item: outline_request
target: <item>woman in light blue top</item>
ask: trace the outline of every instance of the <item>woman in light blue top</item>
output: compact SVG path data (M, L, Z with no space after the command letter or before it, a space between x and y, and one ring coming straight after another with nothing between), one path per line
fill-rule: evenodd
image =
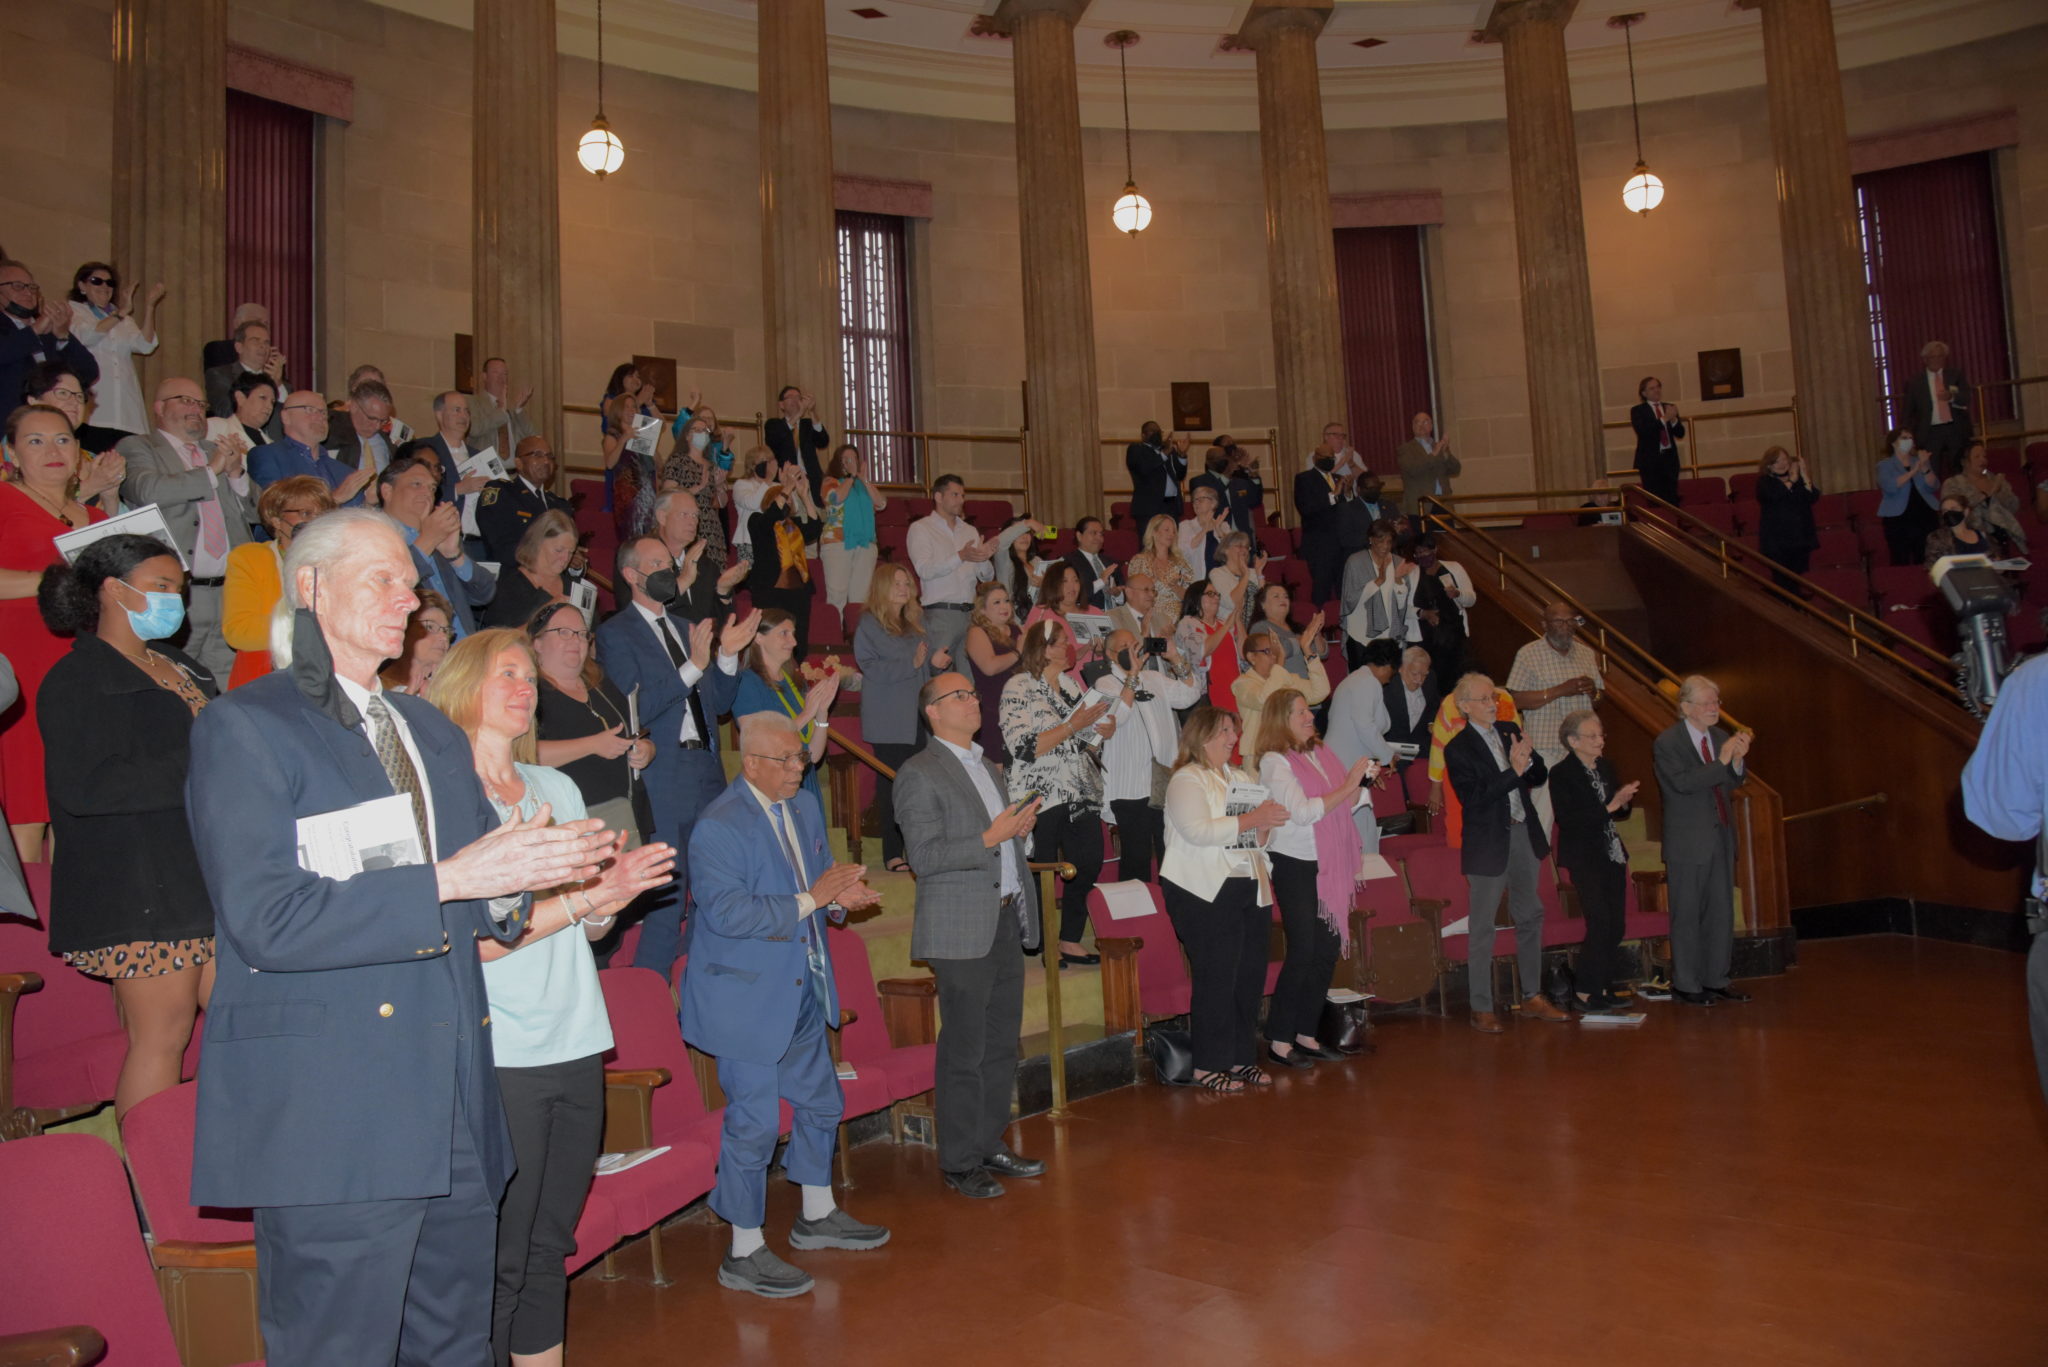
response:
M613 1042L589 941L604 934L625 904L667 881L675 861L672 847L655 842L627 852L616 840L598 877L536 896L521 940L511 945L480 942L495 1063L518 1168L500 1205L492 1334L495 1361L560 1360L566 1317L565 1259L575 1249L575 1231L600 1152L604 1115L602 1056ZM478 776L500 818L530 820L545 812L559 823L585 820L584 804L574 783L557 770L536 764L537 663L523 632L503 628L477 631L448 652L426 695L470 736Z
M843 444L834 454L822 485L824 525L819 541L828 603L835 610L844 609L854 589L863 589L870 584L877 557L876 511L887 506L887 497L870 480L867 458L856 446Z
M1936 526L1940 501L1940 483L1931 468L1931 453L1915 449L1914 437L1903 427L1890 432L1884 452L1876 467L1876 486L1882 495L1879 511L1892 566L1921 564L1923 543Z

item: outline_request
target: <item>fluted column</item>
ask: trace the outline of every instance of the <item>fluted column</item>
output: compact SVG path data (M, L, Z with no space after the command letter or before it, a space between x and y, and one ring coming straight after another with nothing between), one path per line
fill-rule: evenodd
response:
M1012 39L1027 393L1026 500L1034 514L1061 526L1104 508L1095 345L1075 49L1075 24L1089 0L1004 0L989 24Z
M229 306L225 298L225 0L117 0L113 18L113 51L116 76L112 224L113 257L125 281L147 287L161 279L170 289L158 313L159 347L151 358L138 358L146 400L158 379L181 375L198 379L204 342L223 335ZM53 297L60 297L70 282L45 276L40 282Z
M561 311L557 101L556 0L476 0L474 11L474 105L472 157L474 327L477 363L498 354L533 391L527 410L536 427L561 452Z
M1535 486L1540 489L1585 487L1604 467L1599 375L1564 32L1577 0L1496 0L1483 36L1502 46L1510 159Z
M796 383L816 399L818 420L836 436L841 433L845 386L840 336L839 280L824 0L758 0L758 108L767 376L772 392Z
M1262 0L1247 16L1237 38L1255 51L1265 201L1279 443L1272 479L1286 491L1331 421L1345 421L1346 401L1326 146L1315 44L1332 11L1328 0ZM1292 500L1281 498L1282 515L1292 521Z
M1741 7L1760 10L1773 144L1777 170L1778 208L1801 448L1824 487L1861 487L1870 483L1871 455L1881 435L1876 376L1839 70L1829 0L1737 0Z

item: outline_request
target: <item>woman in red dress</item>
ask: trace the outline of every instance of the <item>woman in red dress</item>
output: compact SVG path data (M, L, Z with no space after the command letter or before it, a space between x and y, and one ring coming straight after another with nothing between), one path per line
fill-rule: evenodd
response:
M20 683L20 701L0 717L0 810L4 810L20 857L28 862L43 862L49 812L44 786L44 749L35 714L35 695L49 669L66 653L70 644L45 628L35 598L45 568L61 560L52 538L106 519L105 513L84 503L105 492L105 487L90 487L96 474L102 482L113 472L93 472L82 485L77 476L81 453L71 421L55 407L29 404L15 409L6 422L6 458L18 473L17 481L0 483L0 644Z

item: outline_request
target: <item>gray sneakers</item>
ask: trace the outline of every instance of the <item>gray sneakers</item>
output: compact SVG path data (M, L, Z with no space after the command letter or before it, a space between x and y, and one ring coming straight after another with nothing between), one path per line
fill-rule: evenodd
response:
M788 1298L808 1293L814 1286L813 1277L784 1260L764 1245L741 1260L729 1255L723 1259L717 1275L719 1285L769 1298Z
M793 1248L805 1250L830 1249L865 1251L881 1247L889 1241L891 1235L888 1228L860 1223L840 1208L835 1208L829 1215L817 1221L810 1221L800 1218L795 1221L790 1236L790 1243Z

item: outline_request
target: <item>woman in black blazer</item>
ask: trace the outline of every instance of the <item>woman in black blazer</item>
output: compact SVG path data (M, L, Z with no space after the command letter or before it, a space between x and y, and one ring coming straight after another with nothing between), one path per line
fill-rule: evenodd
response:
M1594 711L1582 710L1569 714L1560 724L1560 735L1569 752L1551 769L1549 786L1556 820L1556 860L1570 873L1587 929L1577 962L1575 987L1578 1006L1586 1012L1608 1013L1624 1005L1610 993L1624 927L1627 854L1613 823L1628 816L1639 781L1620 786L1604 757L1604 726Z
M1756 495L1760 508L1758 527L1759 547L1765 557L1778 563L1794 575L1805 575L1818 540L1813 508L1820 495L1802 458L1795 458L1782 446L1772 446L1761 457ZM1773 572L1781 587L1794 590L1797 584L1786 574Z
M1647 491L1674 504L1679 502L1678 485L1679 473L1678 440L1684 437L1686 428L1674 405L1663 403L1661 379L1646 376L1639 384L1639 403L1630 410L1630 421L1636 437L1634 468L1639 474L1641 486Z
M83 972L110 981L129 1041L114 1094L117 1119L137 1102L179 1084L184 1051L213 983L214 914L188 825L184 794L193 717L218 692L211 673L162 641L182 625L184 570L170 548L154 538L119 534L91 544L71 566L52 566L39 584L38 609L51 632L76 637L71 651L50 670L39 690L37 718L45 744L47 782L56 846L52 872L50 947Z

